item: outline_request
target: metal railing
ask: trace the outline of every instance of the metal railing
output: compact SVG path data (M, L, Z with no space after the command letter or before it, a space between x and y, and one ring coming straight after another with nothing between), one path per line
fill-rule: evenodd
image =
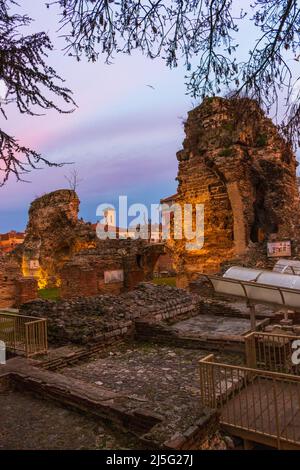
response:
M26 357L30 357L39 354L47 353L48 346L47 343L47 320L43 318L39 318L21 315L5 312L0 312L0 340L4 341L7 349L24 353Z
M261 332L253 332L245 336L245 341L246 363L248 367L297 375L300 375L300 365L294 360L299 358L295 357L296 349L300 349L300 337L293 335L278 334Z
M230 365L214 362L214 356L210 355L200 360L200 392L202 405L212 408L220 408L220 422L230 432L244 438L279 448L300 448L300 377L293 375L256 369L248 367Z
M244 298L254 305L255 303L275 305L277 308L279 304L285 308L300 311L300 290L298 289L270 284L259 282L259 276L265 271L262 271L254 281L249 281L216 275L212 275L204 274L205 278L209 281L216 293L237 297Z

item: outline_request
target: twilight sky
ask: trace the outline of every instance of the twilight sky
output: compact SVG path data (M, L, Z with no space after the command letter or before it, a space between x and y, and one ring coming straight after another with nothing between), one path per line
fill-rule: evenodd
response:
M66 85L73 90L78 109L72 114L60 115L52 111L41 117L31 117L19 114L13 105L7 107L8 121L1 123L4 130L18 137L22 144L35 149L53 161L76 162L71 166L34 171L27 176L31 183L16 183L12 177L4 188L0 188L0 233L11 229L22 230L26 227L28 205L34 198L44 193L69 186L64 176L69 174L71 168L75 168L82 180L78 189L81 205L80 215L86 220L96 221L96 206L101 203L116 203L119 195L128 195L129 202L158 203L160 198L176 192L176 182L177 166L176 151L180 149L184 135L182 121L188 111L196 104L185 92L184 67L170 71L161 60L152 61L138 54L131 56L120 55L115 58L114 65L105 65L101 59L93 65L85 61L78 63L61 52L64 42L56 32L58 25L55 8L47 10L42 0L25 0L26 13L37 21L29 28L37 31L46 30L56 47L48 61L66 81ZM243 29L241 51L249 49L248 39L251 26Z

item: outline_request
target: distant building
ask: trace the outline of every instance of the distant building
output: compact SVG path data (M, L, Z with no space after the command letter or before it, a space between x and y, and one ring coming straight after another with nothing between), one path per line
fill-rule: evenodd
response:
M165 225L166 223L170 223L174 215L173 205L176 204L177 197L177 194L172 195L160 200L160 203L162 207L162 224Z
M4 234L0 234L0 252L5 253L7 253L11 251L16 248L19 244L23 243L25 236L26 235L22 232L11 231L9 232Z
M176 204L177 197L178 197L177 193L167 197L160 200L160 204L167 204L170 208L175 202Z
M173 223L174 215L174 206L177 201L177 193L167 197L160 200L160 205L162 206L161 213L161 223L151 234L151 239L152 243L155 239L159 238L159 241L163 241L163 228L170 224L170 236L172 236ZM161 255L158 260L154 269L156 276L166 276L175 275L172 257L169 252Z
M127 238L131 239L138 238L135 236L136 234L135 230L123 228L118 227L115 225L99 223L94 223L96 224L92 224L92 226L95 230L96 232L97 228L100 232L107 234L107 238L121 238L125 239Z
M169 236L173 239L174 227L174 213L176 210L177 204L177 200L178 194L174 194L170 196L160 200L161 208L162 206L161 212L162 230L165 235L162 236Z
M162 240L162 224L169 219L167 216L171 210L170 216L172 220L172 206L176 201L176 194L161 200L160 203L163 204L162 218L162 223L151 223L150 219L148 223L138 224L134 227L118 227L116 224L116 212L114 208L107 207L103 212L104 217L101 223L96 224L92 224L93 228L99 230L103 233L107 234L107 238L117 238L142 239L147 240L151 243L160 243Z
M107 238L120 238L139 239L139 238L153 242L158 242L160 239L160 224L155 224L150 227L150 222L147 224L139 224L135 227L118 227L116 224L116 212L114 208L109 208L103 210L104 219L102 223L94 224L93 225L94 228L99 230L103 233L107 234Z
M108 208L104 210L105 224L109 225L110 226L116 227L116 213L114 208Z
M150 243L156 243L161 242L162 234L162 229L161 224L156 223L154 224L150 224L150 226L148 226L149 234L149 239Z

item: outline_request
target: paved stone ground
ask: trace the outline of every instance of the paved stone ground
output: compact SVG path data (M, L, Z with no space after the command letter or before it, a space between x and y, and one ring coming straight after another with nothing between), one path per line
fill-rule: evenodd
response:
M5 394L0 394L1 417L0 422L0 450L26 450L39 449L44 450L49 449L53 450L68 449L74 450L85 449L142 449L141 444L128 433L123 433L105 425L99 420L94 420L45 400L41 400L28 394L11 391Z
M121 345L117 351L111 351L107 357L101 357L79 365L63 369L60 373L85 381L97 384L113 391L122 391L141 404L143 408L156 413L163 418L163 425L157 425L152 437L160 440L171 436L176 432L186 430L201 415L202 411L199 401L199 375L198 360L208 354L208 351L166 347L146 343L131 346ZM231 354L219 355L215 358L228 362L240 362L241 358Z
M235 336L240 336L251 330L250 320L241 318L204 314L203 314L175 323L171 327L171 329L183 335L199 337L207 335L217 338L224 335ZM257 327L262 322L258 320L257 323Z
M275 314L274 309L272 306L264 304L256 304L255 307L257 316L259 317L263 317L272 319L275 318ZM248 308L246 302L238 299L232 299L234 300L228 302L228 306L236 309L240 309L241 315L245 315L249 318L250 313Z

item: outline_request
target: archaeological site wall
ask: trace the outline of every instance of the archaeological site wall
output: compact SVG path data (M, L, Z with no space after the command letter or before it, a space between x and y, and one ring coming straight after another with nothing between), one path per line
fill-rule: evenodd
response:
M189 113L185 126L185 137L182 150L178 152L177 157L179 162L177 203L204 204L204 247L200 250L186 250L186 240L172 240L170 244L178 276L178 286L185 286L201 272L218 272L222 262L247 255L251 260L253 247L263 247L263 253L267 252L264 245L268 241L291 240L294 255L298 254L299 226L299 197L296 179L296 158L291 148L279 134L277 127L264 114L255 101L244 98L237 99L209 98ZM265 259L264 253L260 259Z
M24 302L31 301L37 298L37 283L35 279L31 277L25 278L23 277L17 262L12 259L7 255L2 255L0 258L0 308L6 308L17 307Z
M96 249L84 250L74 255L72 259L64 265L60 272L61 286L61 297L66 299L78 297L79 293L84 297L107 293L116 295L132 289L140 282L152 279L154 267L159 257L164 249L162 245L149 245L145 240L99 240Z
M80 202L76 193L70 190L58 190L35 199L31 205L29 211L29 216L24 243L15 250L14 255L15 259L22 267L22 272L25 277L33 276L37 279L39 288L56 286L61 288L61 294L63 298L73 298L79 295L86 296L96 295L100 293L109 293L116 294L134 288L139 282L152 279L154 267L160 255L164 254L164 247L159 244L150 244L148 240L114 239L99 240L97 236L95 226L78 219L79 206Z
M49 340L55 344L65 344L69 343L84 344L107 341L112 342L132 335L135 327L134 323L136 319L147 318L155 322L186 314L193 314L197 304L197 299L185 290L175 288L167 286L158 286L151 283L140 283L135 290L121 294L117 298L110 295L100 295L92 297L83 297L79 291L77 298L57 301L38 300L22 305L21 314L44 318L47 318Z
M62 267L74 254L82 249L87 249L95 246L96 240L96 236L95 231L90 224L84 222L78 219L79 206L80 202L75 191L63 189L42 196L33 201L29 210L29 216L24 243L16 250L16 256L22 265L22 269L24 276L34 276L38 282L39 288L50 286L60 286L59 272Z

